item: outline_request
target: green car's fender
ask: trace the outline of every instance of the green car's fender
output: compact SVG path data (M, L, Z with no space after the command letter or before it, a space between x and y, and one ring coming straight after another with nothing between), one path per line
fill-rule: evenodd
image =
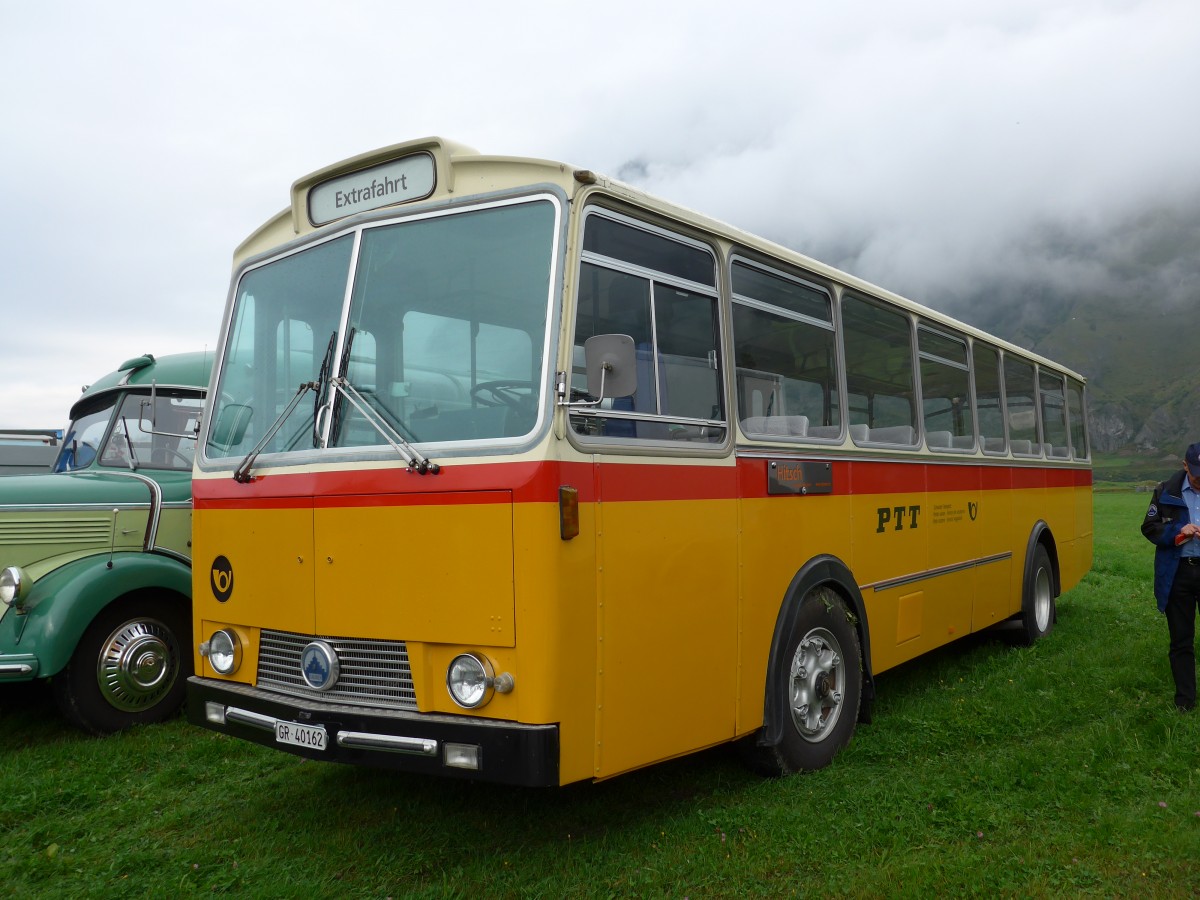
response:
M14 626L19 635L12 649L17 653L35 655L38 660L38 677L58 674L69 661L84 632L100 612L112 602L137 592L155 593L161 595L177 594L180 607L190 607L191 585L191 566L176 557L155 553L117 552L100 554L76 560L38 579L31 587L23 622L16 622L13 609L7 613L4 624ZM190 621L190 610L184 614Z

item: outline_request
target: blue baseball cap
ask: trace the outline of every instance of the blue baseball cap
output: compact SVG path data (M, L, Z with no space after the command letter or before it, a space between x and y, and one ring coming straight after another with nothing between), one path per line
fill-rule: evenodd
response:
M1200 442L1196 442L1191 444L1187 449L1184 457L1185 463L1190 474L1194 477L1200 478Z

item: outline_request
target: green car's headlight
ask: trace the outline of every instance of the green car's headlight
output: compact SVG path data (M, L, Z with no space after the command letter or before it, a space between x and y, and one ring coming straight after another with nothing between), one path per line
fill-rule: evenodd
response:
M21 568L17 566L11 566L0 571L0 599L5 605L19 609L23 608L24 601L28 591L29 580Z

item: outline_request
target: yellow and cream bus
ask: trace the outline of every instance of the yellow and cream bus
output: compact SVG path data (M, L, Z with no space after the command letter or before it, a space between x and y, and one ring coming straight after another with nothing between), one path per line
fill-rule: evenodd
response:
M368 152L298 179L288 207L239 246L194 476L195 673L188 686L192 722L304 757L533 786L599 779L735 740L757 770L778 774L825 766L869 715L877 674L965 635L995 626L1028 643L1052 630L1056 597L1089 570L1092 550L1091 486L1084 379L1066 368L813 260L585 169L536 159L489 156L435 137Z

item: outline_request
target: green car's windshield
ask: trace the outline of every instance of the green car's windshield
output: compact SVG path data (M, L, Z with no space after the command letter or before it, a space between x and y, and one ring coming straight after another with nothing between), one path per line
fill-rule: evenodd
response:
M556 205L545 199L503 204L363 228L355 260L355 235L348 234L249 270L240 281L205 452L211 458L244 456L277 426L261 452L384 446L399 438L412 444L517 439L536 427L545 377L546 333L555 247ZM318 384L278 426L276 422L305 383ZM350 304L345 335L338 331L347 297ZM344 379L345 388L329 389L330 378Z
M70 424L66 432L60 451L53 467L54 472L67 472L87 467L95 461L112 415L114 405L119 396L114 393L100 399L98 405L82 414Z
M157 391L152 404L150 393L132 392L126 393L112 392L101 396L69 426L54 467L55 472L66 472L97 465L131 470L148 469L191 471L195 450L197 426L203 404L203 396L197 393L172 389Z

